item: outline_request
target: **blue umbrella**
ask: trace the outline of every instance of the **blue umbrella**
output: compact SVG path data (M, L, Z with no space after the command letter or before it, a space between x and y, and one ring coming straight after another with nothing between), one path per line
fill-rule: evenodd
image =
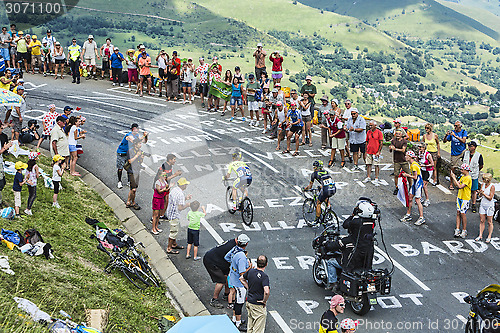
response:
M239 331L229 318L227 315L213 315L211 316L207 316L185 317L179 321L176 325L169 330L168 333L187 333L185 332L194 333L218 333L222 332L227 333L239 333Z

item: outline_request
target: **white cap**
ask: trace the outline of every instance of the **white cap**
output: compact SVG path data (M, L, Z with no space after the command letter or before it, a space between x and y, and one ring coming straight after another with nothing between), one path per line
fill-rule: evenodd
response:
M259 42L257 45L257 47L262 47L263 46L262 43Z
M93 35L89 35L88 38L89 39L94 39L94 36Z
M247 245L250 240L250 238L245 234L240 234L237 239L238 246L239 245L243 245L241 246Z
M312 76L311 75L307 75L306 78L306 80L312 80Z

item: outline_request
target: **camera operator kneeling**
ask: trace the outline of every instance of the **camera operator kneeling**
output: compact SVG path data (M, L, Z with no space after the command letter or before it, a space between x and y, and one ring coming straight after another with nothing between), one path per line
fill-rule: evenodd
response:
M25 144L31 143L35 140L39 140L39 136L38 132L39 126L37 123L37 121L32 119L28 122L28 126L23 128L22 129L19 138L20 143Z

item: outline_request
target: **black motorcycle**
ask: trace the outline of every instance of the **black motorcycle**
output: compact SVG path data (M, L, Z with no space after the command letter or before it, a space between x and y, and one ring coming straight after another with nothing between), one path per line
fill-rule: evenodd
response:
M500 285L492 284L480 291L475 297L470 295L465 297L464 301L470 305L470 309L467 322L465 328L465 333L500 333Z
M376 294L386 295L390 293L393 267L390 272L388 269L357 269L350 271L344 271L341 269L337 269L338 282L330 286L334 292L343 296L354 313L361 316L367 314L373 304L377 304ZM328 226L313 241L312 246L315 251L315 260L313 266L313 278L316 284L321 287L328 287L328 277L327 260L333 258L337 258L337 262L341 262L340 257L342 252L328 253L325 249L326 242L330 240L335 240L340 236L336 226ZM378 223L381 218L378 217Z

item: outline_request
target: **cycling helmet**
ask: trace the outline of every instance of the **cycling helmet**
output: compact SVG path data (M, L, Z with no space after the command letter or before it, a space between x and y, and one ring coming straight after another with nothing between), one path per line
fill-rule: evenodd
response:
M313 167L317 169L322 169L323 167L323 161L319 160L317 160L313 162Z
M374 206L369 202L364 200L360 201L358 201L355 211L358 216L364 218L372 218L375 210Z
M232 155L233 159L238 159L239 161L242 157L242 155L239 149L236 149L233 153Z
M355 321L349 318L346 318L342 320L340 324L340 328L345 330L349 330L356 329L358 324L358 321Z
M237 245L239 246L243 246L247 245L250 240L250 238L245 234L240 234L237 239Z
M408 156L412 158L416 158L416 155L413 151L409 151L405 154Z
M460 169L470 171L470 166L468 164L464 163L460 166Z

